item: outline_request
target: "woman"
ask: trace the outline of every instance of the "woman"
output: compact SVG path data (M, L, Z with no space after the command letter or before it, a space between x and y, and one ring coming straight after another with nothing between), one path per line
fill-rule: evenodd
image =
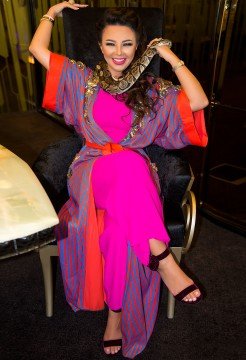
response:
M144 33L140 20L131 9L108 9L98 24L98 40L105 62L97 66L94 72L81 63L77 64L63 56L51 53L48 49L54 18L59 16L64 8L70 8L76 11L86 6L65 1L50 8L37 29L29 49L40 63L48 70L43 106L58 113L63 113L66 123L75 127L76 131L86 139L86 144L77 155L70 167L68 185L70 198L59 213L60 223L57 232L60 259L67 301L75 311L80 309L95 310L103 309L105 301L109 308L107 327L104 334L104 350L106 354L115 354L122 348L124 356L133 358L144 349L154 327L158 306L160 277L178 300L191 304L197 303L202 297L201 292L193 282L177 265L168 249L169 237L164 225L163 208L159 194L158 177L143 149L152 142L169 149L183 147L189 144L205 146L207 142L202 109L209 103L199 82L178 57L171 51L169 41L155 38L144 52ZM141 74L156 53L171 65L180 82L182 90L161 79Z

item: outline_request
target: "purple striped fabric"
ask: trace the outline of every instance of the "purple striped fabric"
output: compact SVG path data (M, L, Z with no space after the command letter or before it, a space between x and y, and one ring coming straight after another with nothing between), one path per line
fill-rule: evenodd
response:
M85 272L85 234L88 217L90 178L93 164L97 157L102 155L102 151L84 146L79 152L70 167L72 174L68 182L70 198L59 213L60 223L56 231L58 242L60 260L66 297L73 310L90 310L85 308L83 299ZM140 263L129 246L128 252L127 271L127 277L122 310L123 356L133 358L144 349L153 330L158 308L160 281L159 274L151 271ZM95 122L92 116L93 106L99 87L90 98L88 104L88 112L89 122L84 121L83 110L86 81L91 71L90 69L80 70L76 64L71 64L65 56L64 63L60 76L58 90L56 94L56 103L55 112L64 114L66 124L73 125L78 133L89 141L103 145L111 140ZM179 148L191 144L183 130L183 125L181 116L177 109L176 103L179 92L176 88L170 88L164 100L160 100L158 114L154 120L150 120L148 116L144 116L144 126L137 131L134 137L121 141L121 145L139 152L148 159L146 154L142 149L152 143L157 143L166 148ZM52 65L47 78L46 87L52 86ZM158 175L153 172L158 187ZM56 54L52 54L53 63L55 63ZM198 133L194 124L194 132ZM49 98L44 102L48 104Z
M128 250L127 278L122 311L123 352L123 356L130 358L133 358L144 349L152 333L157 314L159 298L160 280L159 273L151 271L148 267L141 265L134 253L129 245Z

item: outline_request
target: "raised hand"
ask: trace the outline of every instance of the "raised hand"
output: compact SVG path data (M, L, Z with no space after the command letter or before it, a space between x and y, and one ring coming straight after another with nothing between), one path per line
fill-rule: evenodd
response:
M159 55L161 57L165 60L169 62L170 62L171 58L174 56L178 59L171 49L170 49L172 44L170 40L160 38L156 38L152 40L151 40L147 47L154 47Z
M51 35L53 24L53 20L58 16L62 16L62 12L65 8L69 8L76 11L80 8L84 8L89 5L84 5L75 3L71 4L71 0L69 1L64 1L55 5L50 8L45 17L44 21L41 21L35 33L31 43L29 47L29 50L40 63L48 70L49 66L50 55L49 46ZM51 17L52 19L48 18Z
M88 7L88 5L75 3L73 0L69 0L71 1L64 1L55 5L50 8L47 14L48 15L54 18L58 16L59 17L63 16L62 15L62 11L66 8L69 8L73 10L79 10L79 8L83 8Z

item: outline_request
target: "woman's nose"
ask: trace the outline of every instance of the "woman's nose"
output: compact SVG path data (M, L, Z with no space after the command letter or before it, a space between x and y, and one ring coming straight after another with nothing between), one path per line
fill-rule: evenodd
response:
M117 46L116 47L116 55L121 55L122 51L122 49L120 45L119 45Z

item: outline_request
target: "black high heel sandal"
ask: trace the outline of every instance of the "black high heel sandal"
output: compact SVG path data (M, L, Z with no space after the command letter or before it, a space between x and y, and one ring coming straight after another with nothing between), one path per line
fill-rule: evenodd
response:
M201 292L199 288L194 284L194 283L190 285L177 294L175 295L173 295L175 299L182 303L194 305L201 301L203 297L201 293L201 295L197 297L195 301L187 301L183 300L184 298L185 297L193 291L198 290ZM159 261L165 259L170 253L170 252L169 248L166 248L162 253L156 256L151 254L149 264L149 268L153 271L157 271L159 266Z
M103 343L104 348L114 346L121 346L122 348L122 339L117 339L113 340L104 340Z
M114 340L104 340L103 342L103 346L104 348L114 346L120 346L122 349L122 339L116 339ZM122 309L114 310L111 309L111 311L116 312L114 313L118 313L122 311ZM110 355L116 355L114 354L107 354ZM118 353L121 349L117 352Z

